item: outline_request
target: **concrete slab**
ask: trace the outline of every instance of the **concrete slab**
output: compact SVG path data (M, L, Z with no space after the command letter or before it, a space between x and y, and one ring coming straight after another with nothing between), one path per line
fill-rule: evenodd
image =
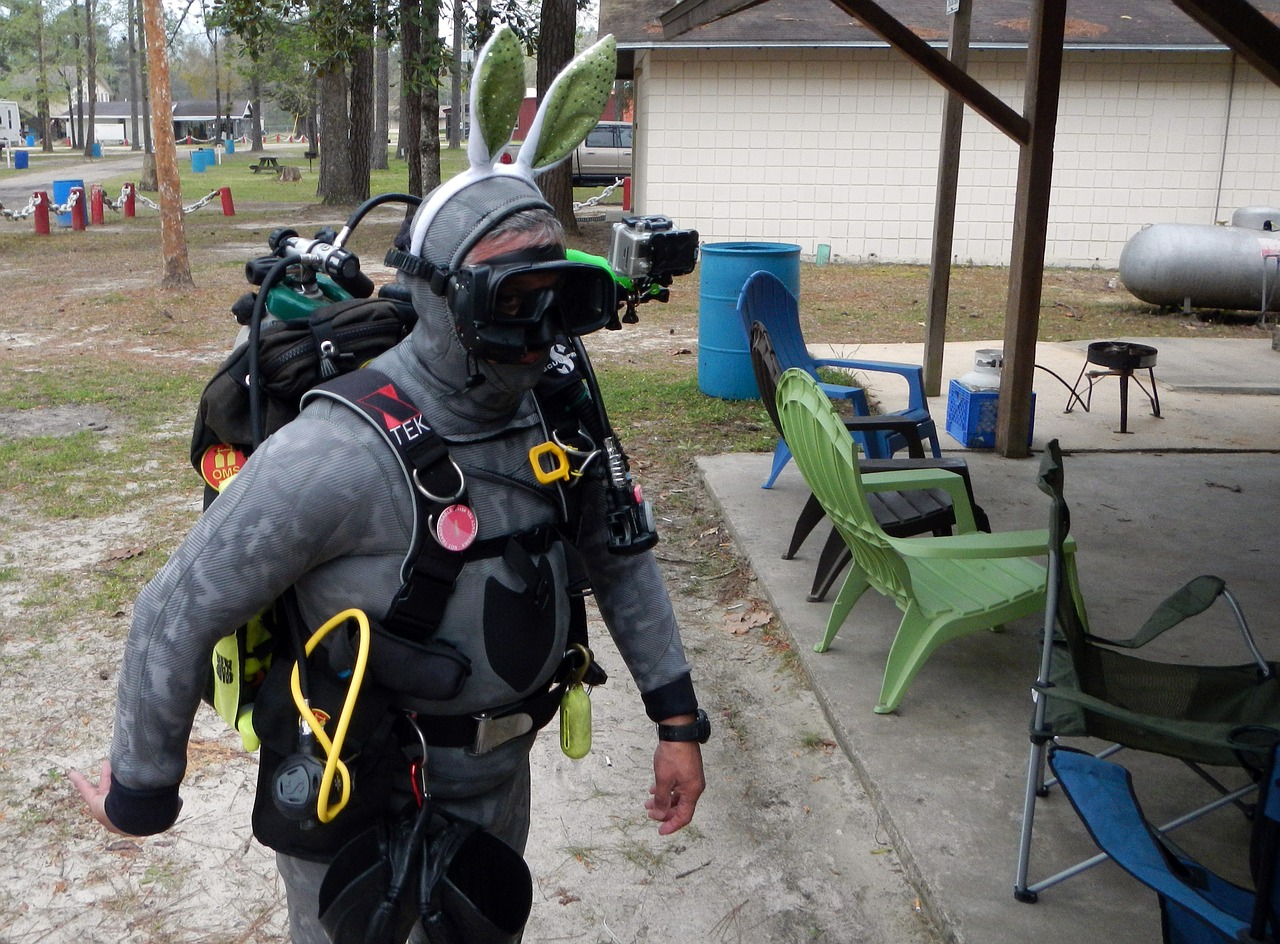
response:
M1272 350L1270 337L1253 340L1194 338L1122 338L1158 348L1154 372L1161 417L1153 416L1150 400L1131 382L1129 391L1128 434L1119 433L1119 379L1109 376L1096 379L1089 413L1077 406L1069 413L1064 412L1085 360L1088 342L1041 342L1037 346L1033 387L1037 397L1032 447L1037 448L1057 437L1065 449L1097 451L1129 450L1280 451L1280 397L1264 395L1280 393L1280 351ZM950 381L972 370L975 350L1001 347L1000 340L948 342L944 353L942 396L930 399L930 409L939 427L944 449L964 449L963 445L944 432ZM814 355L922 363L923 344L812 345ZM905 386L885 375L865 374L869 390L889 411L905 405ZM1145 370L1135 376L1150 388ZM1081 381L1080 392L1084 396L1088 381Z
M1029 688L1037 673L1041 619L1027 617L998 634L980 634L943 645L925 665L894 716L872 713L899 612L876 593L864 595L826 655L811 651L824 629L831 604L805 601L826 525L789 562L779 559L808 491L792 464L769 492L759 489L770 465L765 455L727 455L698 460L707 485L794 645L839 742L854 762L929 912L950 939L965 944L1068 944L1090 939L1127 944L1160 940L1155 896L1108 863L1045 891L1036 905L1018 903L1012 895L1028 750ZM1158 338L1157 382L1165 419L1150 417L1131 400L1130 435L1115 434L1116 406L1095 389L1093 412L1064 415L1042 404L1065 401L1065 390L1045 385L1036 422L1035 446L1056 434L1067 448L1066 483L1080 555L1080 572L1094 627L1106 636L1131 633L1164 596L1201 572L1221 575L1238 596L1267 654L1280 657L1280 586L1272 579L1280 511L1276 458L1265 450L1280 449L1279 402L1254 394L1185 392L1166 385L1165 376L1197 382L1196 363L1238 363L1257 374L1280 375L1280 357L1267 342L1208 343L1198 339L1188 346ZM971 465L976 495L997 530L1045 527L1048 501L1034 485L1039 459L1013 460L959 447ZM1055 793L1038 805L1031 871L1033 883L1096 851L1064 799ZM1150 815L1161 822L1210 797L1210 789L1175 761L1132 755L1128 761ZM1178 832L1179 843L1226 873L1243 879L1247 826L1242 816L1226 809ZM1227 610L1217 608L1198 631L1178 633L1156 652L1194 662L1247 662ZM1069 371L1073 381L1083 361L1083 343L1041 346L1036 359ZM952 377L969 369L979 341L946 355ZM867 345L857 356L910 361L912 352ZM1223 771L1224 780L1244 782L1235 771Z

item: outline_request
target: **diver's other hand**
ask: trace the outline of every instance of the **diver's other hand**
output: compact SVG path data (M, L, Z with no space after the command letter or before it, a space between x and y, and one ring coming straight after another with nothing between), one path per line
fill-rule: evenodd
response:
M700 745L696 742L673 742L663 741L658 744L654 757L654 783L650 788L650 798L644 803L650 818L659 822L659 835L668 835L677 831L691 822L699 798L706 788Z
M91 816L112 833L120 835L129 835L113 825L105 810L105 803L111 787L111 766L109 760L103 760L100 770L99 781L96 785L77 769L71 769L68 773L69 778L75 786L86 805Z

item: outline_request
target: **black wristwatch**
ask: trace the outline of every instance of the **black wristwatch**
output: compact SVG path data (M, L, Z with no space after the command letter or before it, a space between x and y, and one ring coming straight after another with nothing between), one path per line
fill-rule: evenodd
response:
M660 741L677 742L688 742L695 741L700 744L705 744L709 740L711 732L710 720L705 711L700 708L695 711L695 721L687 724L657 724L657 736Z

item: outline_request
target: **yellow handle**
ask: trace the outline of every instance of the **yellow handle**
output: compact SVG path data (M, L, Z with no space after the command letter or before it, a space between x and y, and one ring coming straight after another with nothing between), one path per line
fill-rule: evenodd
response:
M568 480L570 476L570 466L567 454L563 448L553 441L548 441L529 449L529 459L535 475L540 483L546 485L562 480ZM554 459L554 467L549 470L545 468L542 459L549 454Z
M332 743L325 732L323 725L307 703L301 690L298 663L293 664L291 687L296 707L326 754L326 759L317 806L317 818L322 824L332 821L349 802L351 789L351 779L345 764L341 761L341 752L366 668L371 633L367 617L363 611L352 608L337 614L317 630L305 644L305 655L309 656L322 639L335 628L352 619L356 621L359 632L359 646L350 684L339 718ZM329 798L334 778L340 772L340 801L330 809Z

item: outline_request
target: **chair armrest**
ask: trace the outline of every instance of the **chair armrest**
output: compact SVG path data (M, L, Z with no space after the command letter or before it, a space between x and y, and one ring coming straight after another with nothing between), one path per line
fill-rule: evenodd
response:
M908 385L908 409L914 411L919 410L928 411L923 388L923 370L921 366L903 363L878 361L869 361L841 358L815 359L817 366L831 367L854 371L862 371L894 374L902 377Z
M944 490L951 499L957 529L962 536L977 533L977 527L968 489L963 478L954 472L936 468L905 468L899 470L864 474L862 478L864 489L868 492L899 491L936 488ZM1041 554L1047 544L1047 536L1041 543Z
M981 559L985 558L1047 556L1049 535L1048 529L993 533L972 533L943 537L928 537L904 539L889 537L888 541L904 557L927 559ZM1075 552L1074 540L1069 538L1064 549L1069 555Z
M924 449L917 421L894 415L875 415L846 418L843 421L850 434L885 431L899 433L906 441L909 455L913 458L924 459Z

